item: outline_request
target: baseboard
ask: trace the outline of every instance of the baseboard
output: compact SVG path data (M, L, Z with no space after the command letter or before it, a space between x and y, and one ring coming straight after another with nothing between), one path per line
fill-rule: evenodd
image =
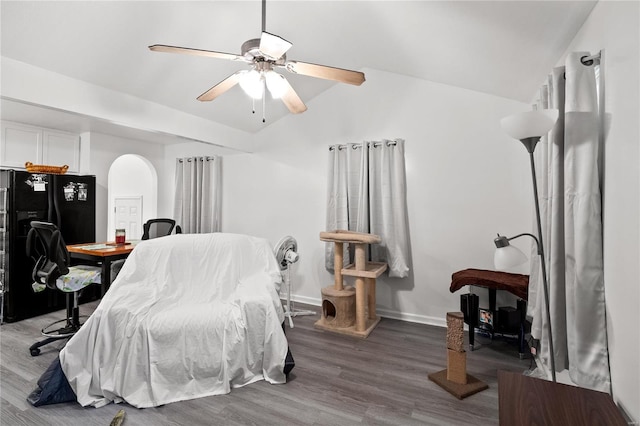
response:
M446 327L446 318L434 317L422 315L412 314L395 311L384 309L377 309L377 312L381 317L422 324L431 325L441 327ZM321 307L321 298L293 295L292 294L291 300L295 302Z
M388 310L384 309L377 309L377 312L381 317L399 320L409 322L417 323L442 327L446 327L446 318L435 317L422 315L412 314L395 311Z
M292 295L290 299L294 302L304 303L310 305L317 306L321 306L321 299L319 298L302 296Z

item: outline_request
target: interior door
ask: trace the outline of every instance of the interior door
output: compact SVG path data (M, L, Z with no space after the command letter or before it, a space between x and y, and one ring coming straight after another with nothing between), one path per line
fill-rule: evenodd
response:
M122 196L114 198L115 209L114 207L115 216L114 221L116 229L126 229L126 240L140 240L142 236L142 196Z

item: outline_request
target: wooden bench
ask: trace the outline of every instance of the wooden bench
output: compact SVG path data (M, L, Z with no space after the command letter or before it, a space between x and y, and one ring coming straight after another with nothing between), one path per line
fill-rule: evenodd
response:
M525 336L527 325L526 316L529 276L520 274L478 269L466 269L452 273L452 279L449 292L454 292L465 286L470 285L486 288L489 294L489 309L494 317L494 324L489 331L493 338L493 334L518 335L519 356L524 359L526 347ZM507 291L519 298L515 312L518 317L518 330L507 330L496 327L497 315L499 311L496 307L496 290ZM474 351L474 335L476 327L480 325L478 319L478 295L464 294L461 297L461 310L464 314L464 321L469 325L469 350Z

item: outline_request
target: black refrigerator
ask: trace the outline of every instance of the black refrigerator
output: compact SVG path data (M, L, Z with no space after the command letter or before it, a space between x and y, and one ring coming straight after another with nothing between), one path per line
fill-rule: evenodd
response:
M31 275L35 261L26 255L26 238L30 228L30 222L35 220L54 223L60 230L66 244L77 244L95 241L95 219L96 185L95 176L59 175L32 173L18 170L0 170L0 187L7 188L7 203L4 223L0 224L5 232L4 247L4 283L4 321L13 322L65 308L65 295L61 291L47 288L41 292L35 293L31 285L33 281Z

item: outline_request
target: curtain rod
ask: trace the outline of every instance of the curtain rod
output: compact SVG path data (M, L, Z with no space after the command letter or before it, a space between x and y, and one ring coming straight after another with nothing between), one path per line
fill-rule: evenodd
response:
M366 142L366 143L368 147L372 145L375 148L382 145L384 143L388 146L396 146L396 141L384 141L386 142ZM337 145L333 145L329 146L329 151L331 151L337 148L339 151L348 147L348 145L344 144L341 144ZM357 144L353 144L352 147L354 150L362 147L363 143L359 143Z
M600 50L597 54L586 56L581 57L581 63L585 65L592 65L595 60L599 61L601 57L601 52Z
M194 159L202 161L210 161L215 159L215 157L211 157L208 156L204 157L196 157L184 158L180 158L179 157L178 162L183 162L186 160L187 162L191 162Z

